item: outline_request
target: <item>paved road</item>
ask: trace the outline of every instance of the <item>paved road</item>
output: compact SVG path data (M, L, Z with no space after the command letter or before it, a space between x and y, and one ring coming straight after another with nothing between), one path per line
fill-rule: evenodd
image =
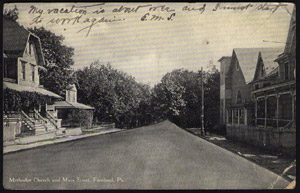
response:
M254 188L263 189L272 187L272 182L276 182L274 188L283 188L289 183L275 174L246 160L230 152L212 144L181 129L167 121L155 125L106 135L98 136L61 144L57 144L12 154L4 155L3 161L4 167L3 175L5 188L14 189L126 189L250 189ZM32 182L17 182L26 179Z

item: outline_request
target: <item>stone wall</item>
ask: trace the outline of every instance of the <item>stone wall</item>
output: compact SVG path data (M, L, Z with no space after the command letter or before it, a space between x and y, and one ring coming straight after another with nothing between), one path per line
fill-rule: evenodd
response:
M296 129L294 128L287 129L279 128L263 128L252 126L242 125L236 126L238 125L227 125L227 138L236 140L257 146L273 150L278 150L287 153L291 155L295 155L296 151Z
M15 135L20 133L21 131L21 121L18 121L18 119L8 118L10 119L5 119L3 122L3 142L14 141L15 139Z

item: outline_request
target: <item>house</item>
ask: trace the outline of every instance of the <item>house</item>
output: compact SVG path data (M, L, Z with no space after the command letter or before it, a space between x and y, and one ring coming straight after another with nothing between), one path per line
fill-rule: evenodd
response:
M295 29L296 31L295 12L294 8L285 48L250 48L234 49L232 55L227 76L231 77L230 85L225 88L230 88L231 104L226 104L227 118L226 123L227 137L248 143L267 148L280 150L294 155L296 139L295 135L296 125L295 121L296 115L295 107L296 101L296 83L295 79L296 53L295 48L296 42ZM223 75L221 73L221 79L224 79Z
M62 120L62 126L67 127L76 127L81 126L77 116L75 117L72 116L72 113L77 115L79 114L83 115L84 113L86 117L82 117L85 119L85 126L91 126L93 118L93 112L94 108L90 106L77 102L77 90L75 84L72 84L67 87L66 91L66 95L65 101L57 101L52 105L48 106L48 112L54 116L55 117Z
M225 78L223 76L227 77L226 85L227 91L224 98L227 98L226 111L226 123L241 125L247 125L252 124L254 113L254 103L251 97L251 85L249 84L253 79L255 72L257 61L263 61L262 57L271 55L274 59L283 49L281 48L237 48L233 50L231 60L228 67L227 74L223 75L221 73L221 80Z
M291 19L285 47L283 53L277 56L271 65L266 66L261 63L258 63L254 79L251 83L252 87L252 96L255 102L255 121L257 128L264 129L272 133L265 136L264 138L264 142L267 146L271 146L295 153L296 137L296 69L296 17L295 8L294 8ZM269 71L265 68L272 67Z
M59 120L52 118L46 113L47 106L47 102L53 102L56 100L63 99L62 97L44 88L39 81L39 68L44 64L44 60L40 40L39 38L24 28L14 21L3 18L3 86L4 90L3 93L6 98L4 96L4 102L5 108L3 125L4 123L4 135L6 135L8 140L14 140L16 135L20 134L27 131L35 135L37 135L58 130L60 126ZM38 97L43 97L48 100L41 100L39 104L29 105L23 104L26 103L30 104L35 102L30 101L35 94ZM13 101L13 103L21 103L22 106L17 109L11 104L13 99L20 101ZM25 101L21 100L20 96L28 97Z

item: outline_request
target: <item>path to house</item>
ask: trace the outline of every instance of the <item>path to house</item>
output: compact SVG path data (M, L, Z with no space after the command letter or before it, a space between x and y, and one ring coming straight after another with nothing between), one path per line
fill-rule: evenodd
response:
M105 135L101 135L71 142L57 144L11 154L3 155L3 179L4 187L10 189L228 189L252 189L283 188L288 185L288 181L269 171L235 154L187 132L167 120L155 125ZM22 180L28 182L16 182Z

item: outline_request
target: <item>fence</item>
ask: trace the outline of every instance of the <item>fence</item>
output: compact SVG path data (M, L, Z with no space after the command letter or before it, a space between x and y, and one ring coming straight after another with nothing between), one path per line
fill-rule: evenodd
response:
M83 132L98 132L100 131L114 129L115 127L115 123L103 122L99 122L97 123L93 123L92 126L84 127L82 129Z

